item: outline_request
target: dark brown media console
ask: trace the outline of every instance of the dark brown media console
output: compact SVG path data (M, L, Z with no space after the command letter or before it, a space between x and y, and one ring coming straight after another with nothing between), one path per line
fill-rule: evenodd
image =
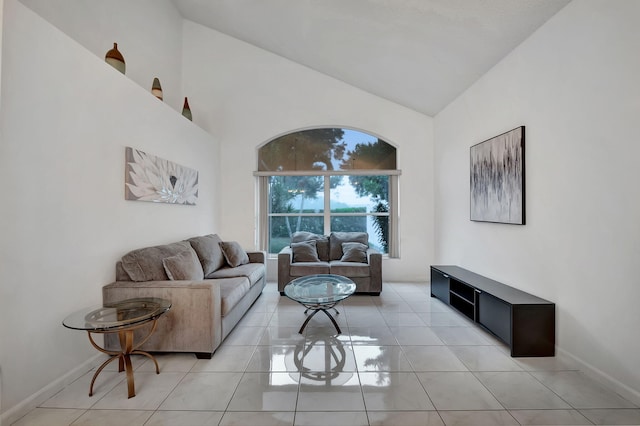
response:
M446 266L431 266L431 296L440 299L489 331L509 346L513 357L534 357L555 356L555 304L551 302L456 266Z

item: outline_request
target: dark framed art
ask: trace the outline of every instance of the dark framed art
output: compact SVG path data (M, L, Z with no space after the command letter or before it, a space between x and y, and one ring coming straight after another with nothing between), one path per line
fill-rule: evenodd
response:
M470 150L470 220L475 221L525 225L525 126L521 126L514 129L472 146Z

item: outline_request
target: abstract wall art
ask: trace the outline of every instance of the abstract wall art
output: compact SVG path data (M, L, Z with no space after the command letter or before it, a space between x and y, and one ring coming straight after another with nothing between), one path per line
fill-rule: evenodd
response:
M470 147L470 220L478 221L525 225L525 127L521 126L507 132Z
M125 199L161 203L195 205L198 197L198 171L126 146L125 155Z

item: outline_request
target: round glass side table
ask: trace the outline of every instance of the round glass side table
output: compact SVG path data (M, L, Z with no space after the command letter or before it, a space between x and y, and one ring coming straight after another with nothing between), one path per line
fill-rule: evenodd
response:
M86 331L91 344L95 349L110 356L96 371L92 379L89 391L89 396L93 396L93 388L96 378L105 367L117 358L119 362L119 372L126 372L129 399L135 396L135 389L133 371L130 355L143 355L153 360L156 368L156 373L159 374L159 367L155 358L147 352L138 349L150 338L156 328L158 319L171 308L171 301L159 298L137 298L130 299L100 307L87 308L74 313L65 318L62 323L67 328ZM120 341L120 351L113 351L99 346L94 340L92 334L104 334L107 333L117 333ZM151 327L148 333L141 341L134 343L134 331L139 328L151 323Z

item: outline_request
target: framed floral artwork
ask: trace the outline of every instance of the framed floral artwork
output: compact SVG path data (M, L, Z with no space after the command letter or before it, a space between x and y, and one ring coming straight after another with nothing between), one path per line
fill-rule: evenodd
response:
M125 199L161 203L195 205L198 197L198 171L155 156L127 146L125 152Z

